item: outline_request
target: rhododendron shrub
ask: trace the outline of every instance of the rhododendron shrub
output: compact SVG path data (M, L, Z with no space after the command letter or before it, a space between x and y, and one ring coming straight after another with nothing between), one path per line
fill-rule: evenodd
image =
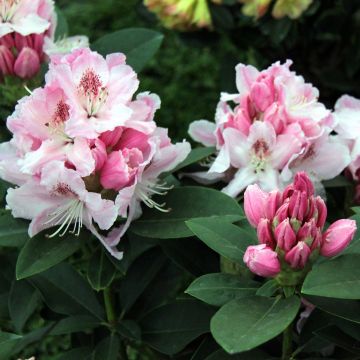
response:
M69 231L79 236L82 226L87 227L116 258L122 255L115 247L133 219L141 215L141 202L165 212L163 206L152 200L152 195L164 192L168 188L159 178L160 174L169 171L186 158L190 150L189 144L185 142L172 145L165 129L157 127L154 121L154 113L160 106L159 96L147 92L139 94L133 99L139 84L136 73L127 65L123 54L110 54L105 59L100 55L87 49L81 49L64 56L57 55L52 58L44 87L34 90L31 95L19 101L14 113L6 123L14 138L1 146L1 178L18 186L9 190L6 199L8 207L14 216L31 220L29 235L33 236L42 231L57 226L58 228L49 232L50 236L63 235ZM116 226L115 222L119 216L127 220L124 225ZM98 230L109 230L109 235L101 235Z
M189 133L192 138L206 146L215 146L217 151L213 161L208 164L208 171L191 174L191 176L200 181L204 179L221 180L229 184L222 189L227 194L235 198L250 184L258 184L266 191L283 188L293 177L297 171L306 170L315 182L335 178L350 162L349 150L337 135L332 134L335 124L332 113L318 100L319 92L313 85L305 82L304 78L291 71L291 60L284 64L276 63L261 72L252 66L240 64L236 66L236 78L237 94L222 94L215 113L215 123L205 120L194 121L190 126ZM337 162L331 161L333 152L337 153Z
M5 117L0 133L0 221L0 360L19 359L209 360L236 359L358 359L360 280L359 231L360 209L352 206L359 198L359 155L358 150L359 100L349 95L338 96L345 91L354 96L357 70L335 65L345 37L346 64L356 63L357 55L356 8L351 2L291 1L186 0L146 1L149 10L153 11L168 28L201 32L181 36L181 43L167 30L167 40L161 55L139 74L159 48L164 35L144 28L123 29L96 39L108 28L118 28L128 13L116 10L131 8L132 2L70 3L74 26L80 30L84 18L91 26L91 51L87 37L64 37L68 31L60 11L58 33L54 36L54 5L51 1L0 0L0 28L9 32L2 38L23 41L45 53L40 62L49 61L49 68L32 79L9 76L15 62L34 65L36 57L27 49L20 58L16 45L0 50L0 68L8 74L1 77L0 117L4 112L3 99L16 98L18 104L10 107L11 115ZM191 107L200 115L205 102L210 110L217 80L223 91L215 113L215 122L200 119L189 127L192 139L205 145L191 149L178 130L186 131ZM196 36L196 45L206 36L206 45L182 61L183 45ZM194 75L196 53L208 56L210 66L217 48L216 63ZM240 54L242 63L236 67L236 89L231 89L228 73L234 66L231 54ZM290 61L271 63L292 54L296 74ZM189 102L182 102L181 86L185 87ZM254 11L255 20L242 15L241 11ZM321 74L330 68L324 84ZM139 6L139 14L146 15L146 8ZM20 34L26 27L35 33ZM321 95L308 79L321 88ZM218 78L214 69L223 68ZM315 65L321 53L320 68ZM246 63L257 64L260 70Z

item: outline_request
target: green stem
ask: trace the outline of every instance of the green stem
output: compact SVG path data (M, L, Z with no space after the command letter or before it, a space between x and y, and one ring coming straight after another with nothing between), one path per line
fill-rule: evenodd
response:
M112 325L114 325L116 322L116 317L114 308L113 303L111 291L110 287L106 287L103 292L105 307L107 318L108 322Z
M287 360L291 359L292 349L292 324L291 324L284 330L283 334L282 351L282 360Z

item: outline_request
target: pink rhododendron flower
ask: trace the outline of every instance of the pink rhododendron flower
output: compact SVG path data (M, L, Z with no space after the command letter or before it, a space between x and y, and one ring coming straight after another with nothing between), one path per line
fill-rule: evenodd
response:
M158 128L154 121L154 114L161 104L158 96L147 92L139 94L133 99L138 86L137 74L127 64L124 54L111 54L106 59L89 49L80 49L62 57L58 55L53 58L44 87L36 89L28 96L20 100L13 115L8 118L7 125L14 137L8 142L0 145L0 177L18 186L8 191L7 203L14 216L31 220L29 235L33 236L39 232L57 226L50 236L63 235L68 231L78 235L82 226L86 227L101 241L111 254L119 258L122 254L115 248L132 221L141 215L141 203L162 211L168 211L152 199L153 194L165 194L169 187L158 179L161 174L170 171L186 158L191 148L187 142L172 144L165 129ZM113 227L118 217L123 218L123 224Z
M205 173L189 174L194 178L202 181L207 178L228 182L223 191L234 198L250 184L258 184L266 191L282 188L291 181L295 173L300 170L307 171L313 180L318 182L332 178L340 173L350 162L349 150L338 136L330 135L334 127L334 121L331 113L318 99L319 93L317 89L290 70L291 60L284 64L276 63L261 72L252 66L236 65L236 78L237 94L222 94L215 115L215 123L204 120L195 121L190 125L189 133L192 138L206 146L215 146L217 151L215 160L209 166L209 170ZM338 161L328 161L334 150L338 156ZM234 109L229 104L230 100L235 103Z
M314 186L305 172L298 172L295 177L294 182L286 187L282 193L278 192L265 193L256 185L249 186L245 192L244 203L245 213L251 225L256 228L260 245L248 247L244 257L244 261L252 272L261 276L270 277L280 274L283 269L286 274L291 269L301 272L311 261L312 254L319 254L329 257L339 254L351 241L356 231L356 224L354 220L345 219L336 221L322 235L327 213L326 206L323 200L318 196L314 197ZM275 273L265 271L270 265L275 267L276 261L282 264Z

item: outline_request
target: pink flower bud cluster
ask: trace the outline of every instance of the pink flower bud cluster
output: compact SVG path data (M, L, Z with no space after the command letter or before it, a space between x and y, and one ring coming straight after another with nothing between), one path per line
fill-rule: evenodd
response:
M319 253L326 257L331 257L340 253L351 241L356 231L356 224L354 220L343 219L335 222L324 232L323 231L327 215L327 209L325 203L319 196L315 197L313 184L305 173L301 172L296 174L294 182L285 188L283 192L277 190L267 193L262 190L256 185L249 186L245 192L244 205L246 216L251 225L256 228L260 245L249 246L244 255L244 261L252 272L263 277L273 277L279 274L285 266L295 270L303 269L309 262L312 254Z
M83 225L95 235L114 256L121 257L116 247L132 220L141 215L140 202L166 212L151 196L165 194L168 188L159 178L160 174L170 171L179 163L185 159L190 151L190 145L186 142L172 144L166 129L155 126L154 115L161 102L157 95L144 92L133 98L139 84L136 73L127 65L123 54L111 54L105 58L85 47L64 56L59 55L53 56L46 78L46 85L33 91L30 95L20 100L13 115L8 118L7 125L14 137L8 142L0 145L0 177L18 186L9 190L6 198L8 207L14 216L31 220L29 235L33 236L43 230L57 226L51 236L62 235L69 231L78 235ZM116 225L118 217L123 218L122 224Z
M210 179L229 183L222 190L234 198L250 184L257 184L266 191L283 188L293 177L297 171L307 171L315 182L330 179L339 174L350 162L349 148L335 135L331 135L334 128L334 120L332 114L323 104L318 101L319 91L301 77L290 70L291 60L284 64L276 63L261 72L252 66L236 65L236 82L238 93L234 95L223 93L215 114L215 123L204 120L195 121L190 125L189 133L192 138L206 146L215 146L217 151L214 160L208 164L210 169L205 173L201 172L189 175L200 181ZM336 161L331 160L334 153L338 154ZM229 102L233 102L235 106L231 106Z
M0 2L0 79L5 76L16 76L23 79L31 78L38 73L41 64L45 59L45 55L43 51L44 39L47 37L52 38L56 27L56 16L54 4L53 0L5 0Z

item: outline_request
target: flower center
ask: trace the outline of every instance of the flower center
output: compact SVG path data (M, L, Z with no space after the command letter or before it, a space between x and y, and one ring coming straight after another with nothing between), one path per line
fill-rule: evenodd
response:
M252 147L253 151L253 155L251 158L251 164L254 169L255 173L262 171L264 171L266 166L266 158L268 154L269 149L268 145L264 139L260 139L256 141Z
M80 94L83 99L85 109L87 112L89 117L95 116L101 108L103 104L105 104L107 100L108 94L107 88L102 86L101 78L91 69L87 69L84 73L80 81L79 86L79 90Z
M12 19L18 7L22 0L0 0L0 16L3 22L10 22Z
M51 135L65 142L70 142L73 140L65 133L64 128L64 124L68 119L70 114L69 113L70 108L68 104L66 104L64 100L61 100L57 103L55 111L52 116L51 120L46 125L49 129Z

